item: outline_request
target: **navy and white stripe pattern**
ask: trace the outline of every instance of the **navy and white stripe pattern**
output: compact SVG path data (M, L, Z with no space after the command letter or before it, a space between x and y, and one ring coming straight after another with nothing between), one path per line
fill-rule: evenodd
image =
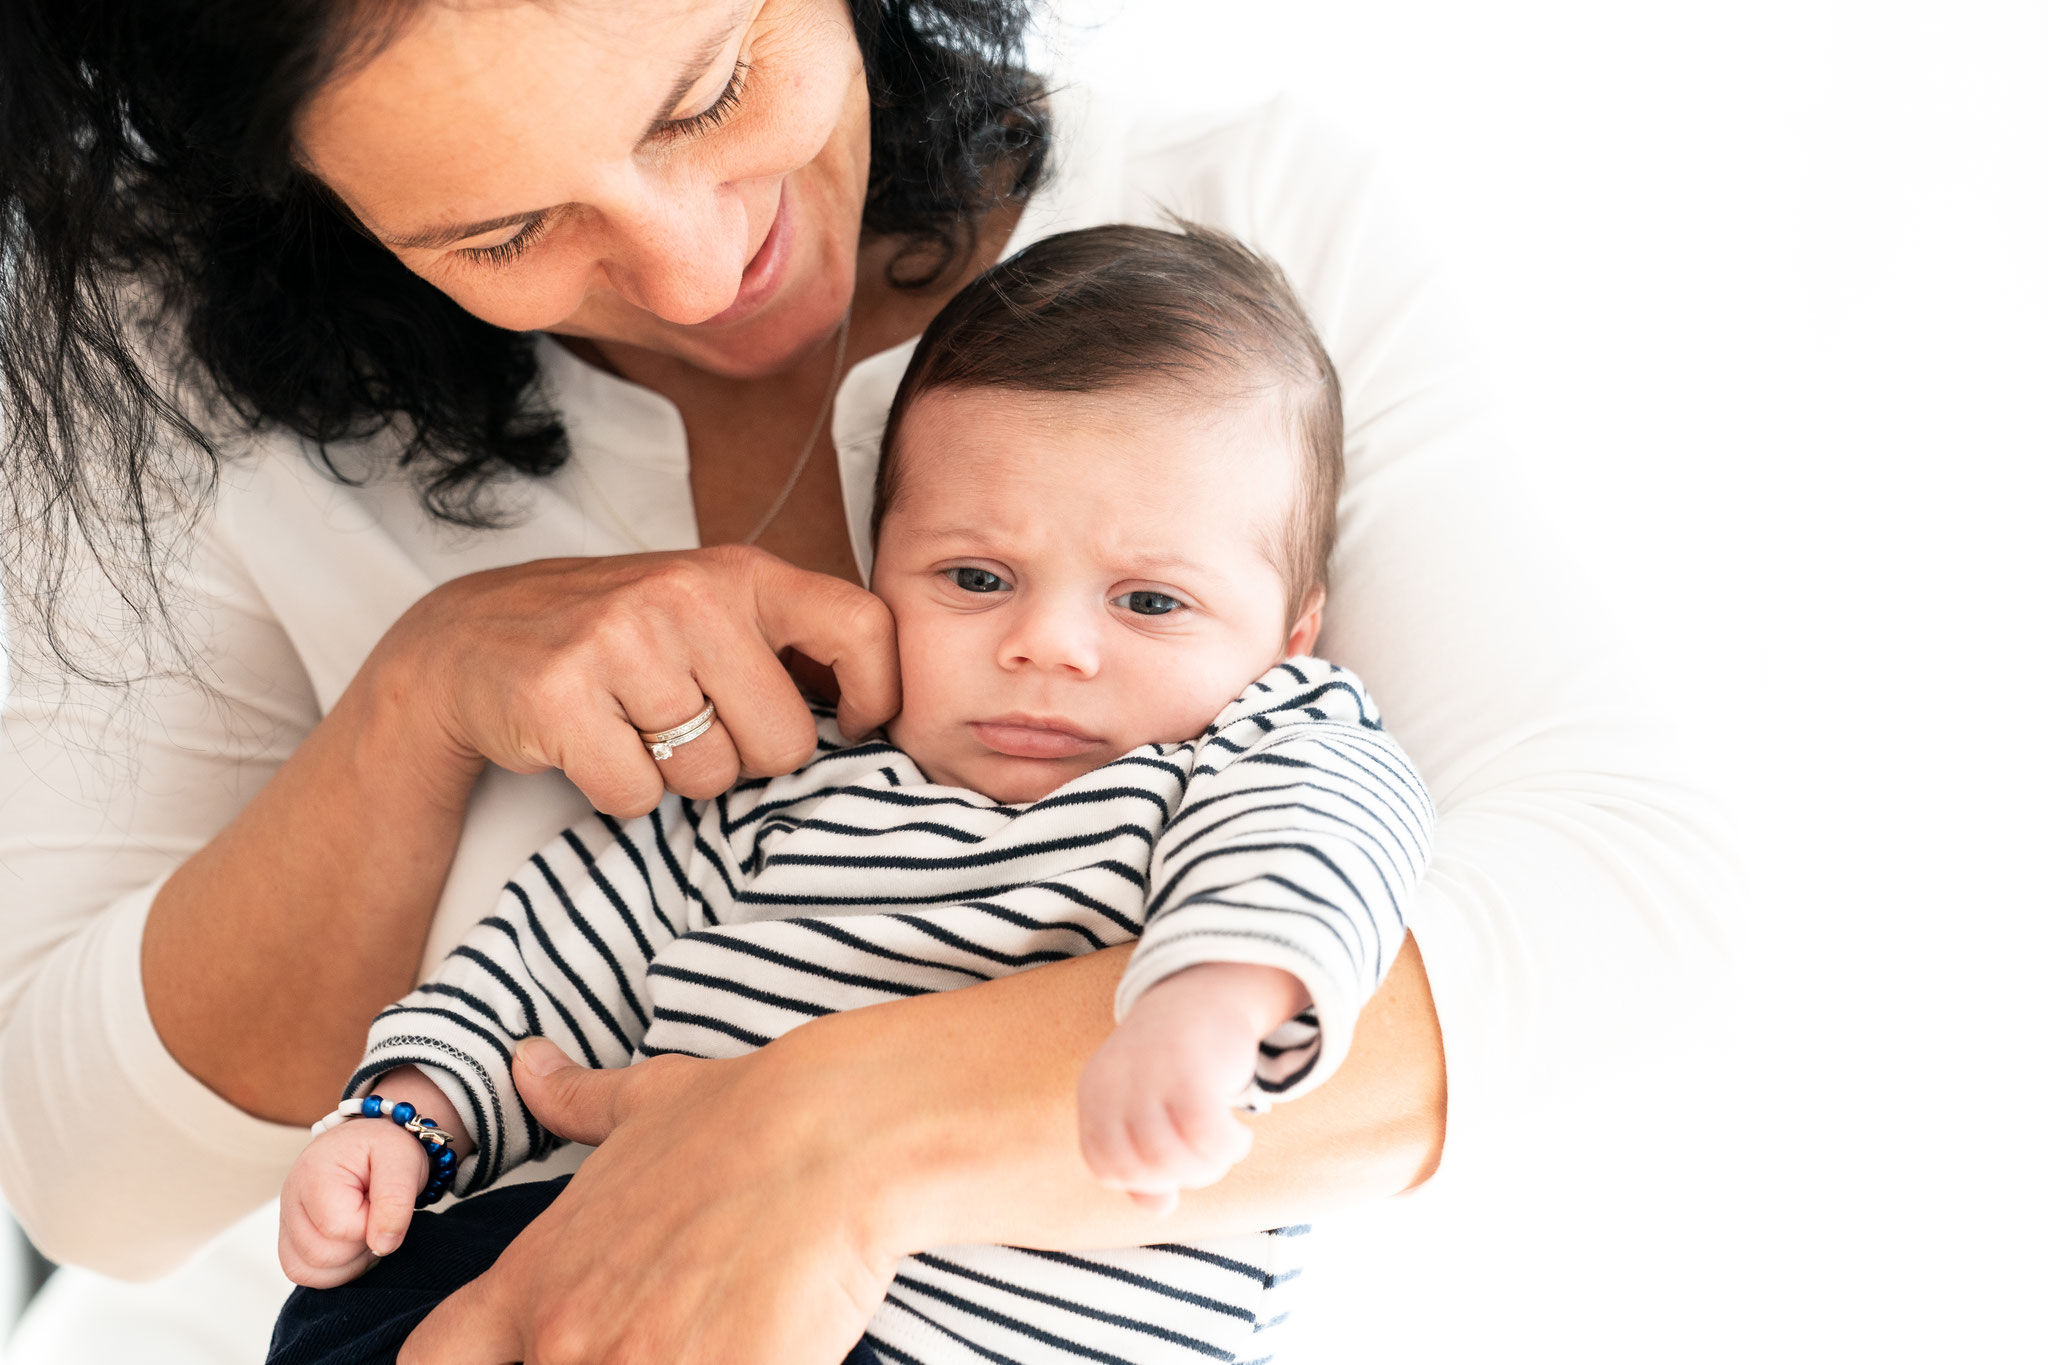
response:
M558 1144L521 1106L509 1074L513 1041L543 1033L589 1067L614 1067L660 1053L732 1058L823 1014L965 985L1138 938L1116 1002L1119 1017L1149 984L1199 961L1253 962L1292 970L1309 988L1311 1008L1264 1042L1246 1102L1301 1094L1325 1078L1345 1055L1353 1022L1401 943L1405 905L1426 864L1433 812L1426 790L1354 675L1318 659L1296 658L1267 671L1195 741L1142 747L1029 806L1006 806L964 789L931 785L905 754L883 740L849 746L824 714L814 759L792 775L744 783L712 802L670 800L630 823L595 814L533 855L506 887L498 904L422 987L378 1017L352 1095L398 1064L420 1065L450 1097L478 1142L455 1187L467 1195ZM1186 1362L1267 1360L1305 1227L1190 1244L1074 1254L995 1247L945 1247L905 1260L869 1338L886 1359L916 1365L998 1361Z

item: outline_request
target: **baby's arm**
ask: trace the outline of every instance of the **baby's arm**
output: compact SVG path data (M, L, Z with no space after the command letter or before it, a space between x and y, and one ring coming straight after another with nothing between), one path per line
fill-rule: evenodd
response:
M1321 660L1296 659L1267 673L1203 737L1188 789L1153 853L1146 927L1118 992L1118 1027L1084 1071L1079 1096L1082 1152L1099 1178L1153 1208L1171 1209L1177 1190L1211 1184L1250 1149L1250 1133L1230 1112L1305 1093L1334 1071L1348 1050L1353 1024L1401 945L1407 904L1426 864L1433 811L1424 786L1405 756L1379 727L1377 713L1356 677Z
M453 1192L463 1196L487 1187L515 1166L549 1154L561 1144L528 1112L512 1080L512 1052L519 1039L544 1035L587 1068L621 1067L631 1062L650 1022L647 963L694 922L693 891L683 877L695 834L695 804L666 800L648 815L625 823L593 816L550 841L516 871L492 909L418 988L373 1020L363 1063L347 1085L346 1096L361 1097L396 1068L416 1067L438 1090L458 1127L476 1144L459 1169Z
M279 1252L284 1271L294 1283L313 1288L331 1288L356 1278L377 1257L388 1255L401 1244L428 1173L427 1149L413 1134L387 1118L351 1118L314 1138L294 1164L282 1189ZM449 1135L459 1161L475 1147L441 1090L416 1068L406 1067L378 1079L375 1090L389 1104L407 1103Z
M358 1099L374 1091L390 1104L407 1103L452 1138L459 1166L453 1189L463 1195L485 1187L516 1164L546 1154L559 1144L526 1110L510 1077L513 1048L524 1036L550 1036L586 1066L623 1066L630 1061L647 1028L646 961L692 924L692 891L681 869L695 838L696 808L668 800L646 817L622 823L595 816L558 836L521 865L493 908L419 988L373 1020L365 1059L345 1091ZM280 1258L290 1279L313 1288L349 1281L401 1242L428 1169L420 1140L388 1119L349 1119L312 1140L288 1175L281 1212Z

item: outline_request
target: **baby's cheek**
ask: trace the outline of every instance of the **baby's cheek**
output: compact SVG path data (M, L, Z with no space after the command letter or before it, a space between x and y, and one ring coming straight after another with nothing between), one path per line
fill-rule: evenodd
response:
M1142 687L1132 689L1133 703L1126 708L1127 733L1135 737L1126 748L1145 743L1173 744L1197 738L1245 689L1264 667L1245 672L1233 664L1219 666L1217 661L1191 655L1176 665L1154 671Z

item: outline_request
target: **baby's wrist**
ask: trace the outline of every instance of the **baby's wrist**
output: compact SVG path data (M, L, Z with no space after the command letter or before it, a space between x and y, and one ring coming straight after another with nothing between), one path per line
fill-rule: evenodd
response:
M1195 1008L1240 1022L1249 1038L1262 1040L1282 1024L1297 1016L1313 1002L1301 978L1285 969L1258 964L1213 961L1184 968L1156 982L1132 1005L1131 1012Z
M399 1103L409 1104L420 1119L431 1120L434 1126L447 1134L459 1160L468 1158L475 1145L454 1106L434 1082L419 1068L407 1065L386 1073L370 1085L365 1093L379 1095L385 1102L384 1111L387 1115Z

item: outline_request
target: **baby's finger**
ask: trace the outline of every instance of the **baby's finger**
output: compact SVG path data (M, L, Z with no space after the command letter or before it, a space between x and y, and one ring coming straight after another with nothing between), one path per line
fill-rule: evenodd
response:
M1136 1164L1126 1136L1123 1112L1106 1105L1089 1103L1090 1097L1084 1093L1079 1115L1079 1138L1082 1155L1091 1172L1100 1180L1116 1188L1121 1188L1122 1178L1134 1169Z
M304 1183L300 1196L300 1203L310 1229L319 1239L334 1243L360 1243L365 1235L367 1205L359 1174L336 1168Z
M1251 1130L1227 1111L1211 1103L1199 1101L1191 1103L1169 1103L1170 1119L1198 1165L1187 1172L1189 1179L1182 1182L1182 1188L1198 1188L1215 1182L1249 1153L1252 1142Z
M1128 1189L1155 1194L1164 1194L1183 1186L1197 1163L1163 1103L1152 1102L1134 1107L1126 1122L1137 1167L1126 1184Z
M369 1251L379 1256L389 1256L402 1242L412 1217L414 1202L425 1181L425 1150L419 1143L408 1143L404 1149L385 1149L374 1154L369 1174L368 1220L365 1240Z
M314 1226L301 1201L293 1192L287 1191L281 1209L279 1256L281 1267L292 1282L310 1288L321 1289L335 1287L356 1277L373 1259L359 1239L338 1240L326 1237Z
M1130 1191L1129 1198L1141 1208L1162 1218L1168 1216L1177 1208L1179 1197L1178 1192L1152 1193Z

